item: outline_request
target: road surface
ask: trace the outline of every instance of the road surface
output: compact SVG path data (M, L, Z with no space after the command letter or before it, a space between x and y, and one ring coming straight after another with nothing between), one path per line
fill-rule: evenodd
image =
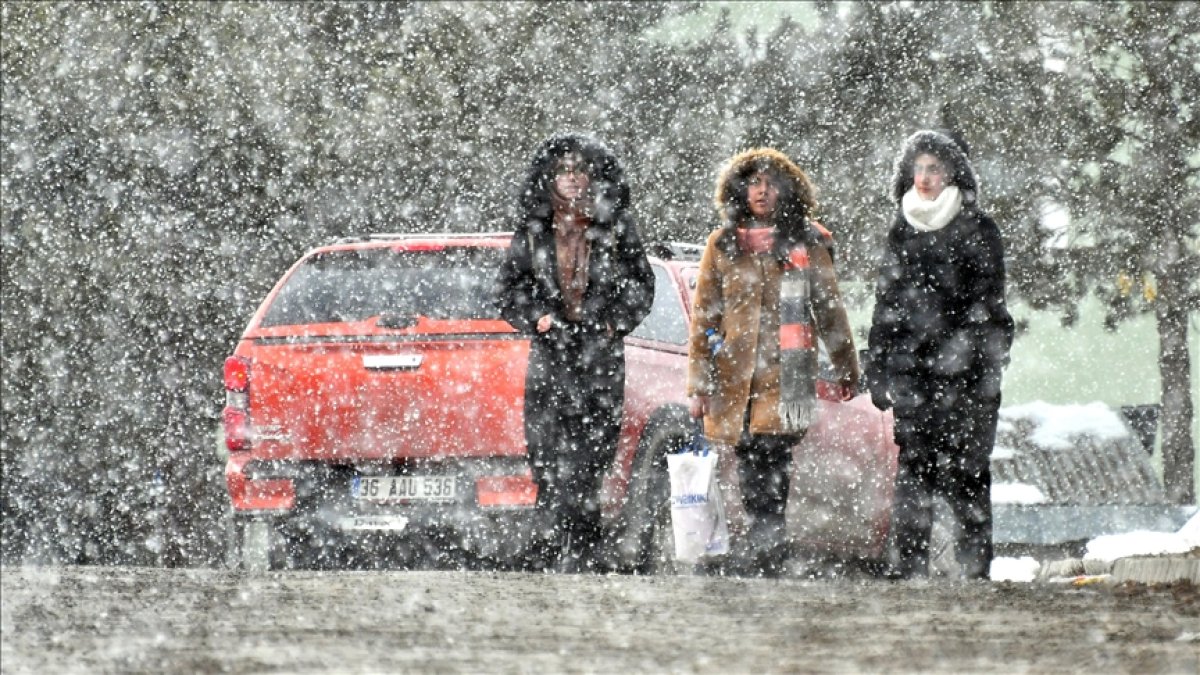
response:
M4 673L212 672L639 673L889 672L1200 673L1200 598L1194 585L1178 584L1169 587L971 582L894 582L848 579L800 580L528 574L511 572L377 571L259 573L203 569L64 567L6 567L1 570L0 670Z

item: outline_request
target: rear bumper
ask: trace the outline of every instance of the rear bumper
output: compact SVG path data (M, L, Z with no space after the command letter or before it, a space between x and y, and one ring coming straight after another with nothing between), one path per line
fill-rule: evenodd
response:
M357 467L316 462L255 460L250 453L231 454L226 466L226 481L236 518L264 517L282 528L351 538L377 534L397 536L431 531L452 532L462 546L485 552L523 549L538 526L534 508L537 491L523 460L501 459L426 464L420 471L454 475L459 495L454 502L369 504L352 498L350 486L356 476L389 474L406 468L398 466Z
M295 486L293 481L286 478L259 478L247 475L247 466L254 459L250 452L230 453L226 464L225 473L227 488L235 513L282 513L290 511L295 505Z

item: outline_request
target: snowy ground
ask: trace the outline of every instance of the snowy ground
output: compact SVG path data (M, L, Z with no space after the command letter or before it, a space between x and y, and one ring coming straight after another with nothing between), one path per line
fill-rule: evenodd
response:
M761 580L695 577L581 576L475 572L295 572L260 575L211 570L21 567L2 570L3 608L0 635L4 673L139 672L580 672L613 673L917 672L1200 673L1200 597L1195 586L1152 587L1060 584Z
M994 562L991 582L926 581L897 583L865 578L759 580L686 576L645 577L437 571L303 572L264 573L142 568L8 567L0 571L0 661L4 673L181 672L714 672L1075 672L1200 673L1200 590L1192 583L1155 586L1037 577L1044 559L1001 557ZM1083 558L1108 562L1129 556L1188 553L1200 547L1200 514L1176 532L1130 532L1089 540ZM1006 421L1035 418L1041 446L1052 447L1082 430L1125 433L1110 424L1108 408L1034 406L1006 410ZM997 485L996 503L1039 504L1038 495L1022 484Z

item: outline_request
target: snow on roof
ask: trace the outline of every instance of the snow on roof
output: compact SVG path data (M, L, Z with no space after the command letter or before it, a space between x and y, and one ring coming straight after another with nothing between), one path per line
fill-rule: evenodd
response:
M993 504L1038 504L1047 502L1046 496L1037 486L1023 483L993 483L991 491L991 500Z
M1031 421L1035 427L1031 440L1038 446L1049 449L1067 449L1073 446L1072 437L1087 435L1103 440L1122 438L1129 435L1129 431L1116 412L1100 401L1084 404L1054 405L1040 400L1025 404L1003 408L1000 412L1002 424L1010 425L1016 420L1023 419Z

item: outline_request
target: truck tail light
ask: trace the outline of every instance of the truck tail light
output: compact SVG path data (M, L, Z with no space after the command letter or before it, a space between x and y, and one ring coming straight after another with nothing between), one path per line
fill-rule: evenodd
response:
M234 452L249 450L251 445L251 432L249 408L250 364L247 358L232 356L226 359L224 366L224 382L226 393L226 402L222 417L226 447L229 451Z
M230 356L225 360L224 367L224 382L226 390L241 392L247 392L249 385L249 360L242 357L234 356Z

